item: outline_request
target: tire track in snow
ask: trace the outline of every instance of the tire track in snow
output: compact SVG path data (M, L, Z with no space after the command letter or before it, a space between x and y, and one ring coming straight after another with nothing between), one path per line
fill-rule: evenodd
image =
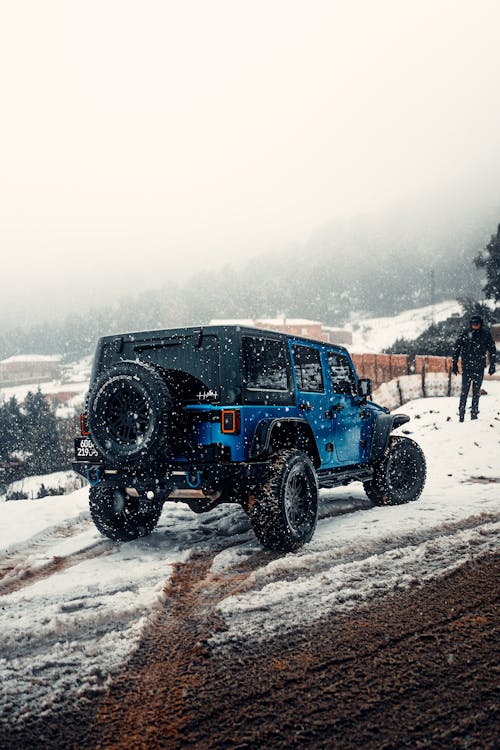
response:
M230 569L215 573L210 570L213 560L220 550L197 554L186 563L179 563L175 568L173 576L165 588L163 605L155 614L143 636L136 652L112 686L105 698L95 720L98 734L98 746L111 750L130 749L131 737L141 737L141 747L153 747L159 736L167 743L178 742L189 705L189 693L197 688L199 662L207 656L207 641L222 624L215 613L217 604L223 599L246 590L250 572L269 559L269 552L259 551Z
M495 552L498 548L499 521L484 521L467 528L459 528L454 532L429 535L418 541L398 538L398 545L369 545L358 554L351 553L351 558L342 558L340 549L333 551L333 555L320 555L319 565L315 566L315 555L311 554L286 566L279 560L269 565L267 570L257 570L247 582L247 590L224 600L217 606L227 628L211 637L210 645L217 649L228 643L238 643L250 639L264 641L281 632L306 625L331 614L338 614L353 610L366 603L442 576L475 559ZM306 599L308 603L307 608L302 605Z
M0 567L4 562L16 556L20 557L25 553L27 557L33 549L42 549L52 546L56 541L74 536L80 533L84 530L92 527L92 523L89 513L87 512L76 518L70 519L65 523L45 530L28 538L24 541L7 548L0 553Z
M76 551L66 556L53 555L42 561L39 560L54 544L54 536L28 556L10 556L0 567L0 597L10 594L32 584L68 569L84 561L99 557L110 553L116 545L112 542L104 540L99 540L81 550Z

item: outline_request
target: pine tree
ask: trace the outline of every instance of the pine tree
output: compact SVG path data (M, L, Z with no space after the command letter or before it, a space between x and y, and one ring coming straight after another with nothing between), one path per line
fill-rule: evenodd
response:
M500 302L500 225L499 223L496 235L493 235L483 251L478 254L474 260L475 265L479 268L485 268L486 272L486 283L483 290L488 299L493 299L496 303Z
M12 396L10 400L3 405L3 421L2 440L8 455L16 451L21 451L23 448L24 415L22 414L20 406L15 396Z
M9 483L23 477L23 464L19 457L14 457L14 452L23 450L23 429L24 419L19 404L14 396L9 401L0 405L0 488L3 492Z
M62 455L56 418L49 405L39 389L36 393L28 392L24 404L26 431L25 430L26 444L26 450L31 454L27 463L31 474L40 474L52 472L62 468Z

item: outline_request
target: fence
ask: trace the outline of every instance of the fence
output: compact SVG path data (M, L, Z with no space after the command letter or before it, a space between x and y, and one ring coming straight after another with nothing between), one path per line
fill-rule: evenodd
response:
M371 354L355 354L351 355L357 372L360 377L370 378L375 388L394 379L413 374L419 374L425 379L429 373L445 373L449 376L452 366L452 357L444 357L417 355L414 361L410 361L409 355Z
M396 408L411 400L425 397L442 396L458 396L460 391L460 379L452 376L452 358L435 356L419 355L412 361L408 355L370 354L353 354L352 357L358 376L372 379L375 401L390 409Z
M391 410L397 408L407 402L413 400L426 397L459 396L461 388L461 378L452 376L451 372L424 372L402 376L380 385L373 393L373 400Z

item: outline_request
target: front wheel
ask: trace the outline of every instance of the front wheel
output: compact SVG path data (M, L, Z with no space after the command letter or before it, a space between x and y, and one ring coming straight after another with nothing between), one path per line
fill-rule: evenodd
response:
M419 445L412 440L405 437L396 436L390 438L389 444L381 460L376 464L372 481L363 484L367 496L375 505L396 505L418 500L424 488L426 477L426 464L425 457Z
M247 503L247 509L255 534L264 547L272 550L289 552L295 551L312 538L317 523L318 505L318 486L315 469L307 454L298 450L284 450L276 455L271 463L269 480L255 495L250 497Z
M156 504L142 510L138 499L128 496L123 489L110 487L97 486L90 489L89 495L91 516L97 529L105 536L115 541L128 541L151 534L159 519L162 509L161 505Z

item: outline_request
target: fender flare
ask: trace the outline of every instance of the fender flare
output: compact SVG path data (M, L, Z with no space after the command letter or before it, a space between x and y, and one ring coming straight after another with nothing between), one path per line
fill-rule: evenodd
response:
M316 465L319 455L311 426L305 419L293 417L275 418L261 420L257 425L254 432L249 453L249 458L253 460L264 457L269 453L272 434L275 429L284 425L292 427L297 427L305 431L310 439L315 451L318 455L310 457Z
M373 428L370 457L370 463L374 463L381 459L385 451L391 432L400 426L410 421L410 417L403 414L390 415L386 414L379 414L374 423Z

